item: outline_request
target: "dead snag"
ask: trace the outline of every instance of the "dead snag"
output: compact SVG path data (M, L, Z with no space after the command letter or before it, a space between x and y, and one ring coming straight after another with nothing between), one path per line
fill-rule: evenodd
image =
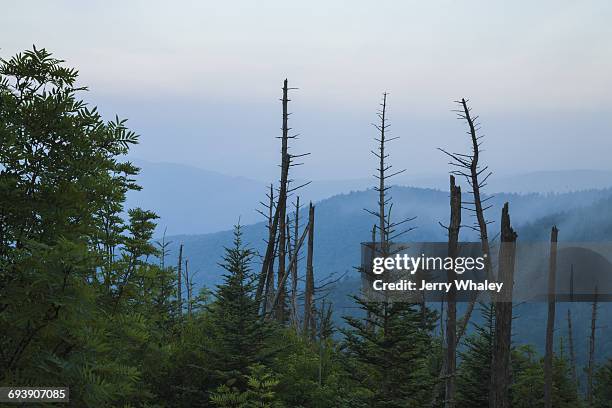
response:
M280 285L281 277L285 274L286 250L286 226L287 194L289 180L288 177L291 158L288 152L289 129L288 124L288 91L287 80L285 80L283 85L282 112L281 163L281 176L279 190L279 200L278 204L279 214L279 232L278 255L278 264L277 277L279 284L277 288L279 299L278 307L275 311L277 319L282 322L285 320L284 312L285 302L285 286Z
M268 202L267 204L260 202L267 212L256 210L267 219L268 238L266 241L266 252L263 258L262 266L262 270L258 280L258 284L256 292L256 298L262 305L262 313L266 313L266 309L273 294L274 288L274 260L276 256L277 250L276 230L278 226L278 214L274 196L274 188L271 182L269 194L267 194Z
M297 301L298 281L298 270L299 252L297 248L297 244L299 237L299 221L300 199L298 195L296 199L293 224L293 245L292 256L294 256L296 260L291 269L291 313L292 323L296 331L299 329Z
M480 155L483 135L479 135L480 125L477 121L479 116L472 116L471 111L467 104L467 100L463 98L458 102L460 108L455 111L459 119L466 121L471 144L471 154L451 153L442 148L438 149L451 158L450 165L456 168L451 174L464 177L470 186L474 202L465 202L469 205L463 208L473 213L476 219L475 225L469 227L479 233L483 254L488 254L485 258L485 271L487 278L491 281L492 271L487 225L491 222L486 220L485 211L491 207L485 203L493 197L489 196L483 199L481 189L486 186L486 182L492 173L488 170L488 166L482 166L480 162ZM477 299L477 291L470 300L465 314L461 321L457 337L459 341L466 331Z
M546 333L545 353L544 362L544 404L545 408L552 408L553 377L554 335L555 305L556 307L556 275L557 251L558 229L554 225L551 230L551 236L550 241L551 245L550 250L548 281L548 311Z
M378 182L374 189L378 194L377 210L364 210L375 217L378 223L374 228L378 230L379 238L372 248L376 255L382 257L387 257L402 250L398 247L391 250L391 242L397 238L411 230L413 228L405 228L403 225L415 219L413 218L407 218L397 222L391 220L392 198L388 193L391 186L387 185L387 180L405 171L405 169L397 171L392 171L392 165L388 164L387 160L389 156L387 149L387 144L392 141L398 139L398 137L388 137L388 131L389 127L387 109L388 109L387 100L388 93L384 92L380 108L377 114L379 121L377 124L372 124L378 132L378 137L373 138L377 143L377 149L370 152L378 159L378 166L374 176ZM389 301L382 301L382 307L386 310L390 305ZM369 324L371 316L367 316L366 324ZM380 325L386 327L385 322ZM387 312L382 314L386 316Z
M182 315L182 270L183 248L183 244L180 244L179 251L178 263L177 274L177 302L178 318L181 319Z
M281 276L286 276L286 264L287 234L286 227L287 205L287 198L290 193L309 183L290 188L289 169L293 166L302 163L294 163L293 159L307 155L308 153L299 155L289 154L289 140L297 138L297 135L288 135L291 129L288 125L288 118L290 114L288 110L288 91L296 88L289 88L287 79L284 79L282 91L282 134L279 138L281 139L281 171L277 198L272 219L269 223L269 231L265 255L264 255L256 293L256 297L262 301L262 315L267 317L269 306L273 303L277 305L276 315L279 320L284 320L284 301L278 304L273 300L279 296L284 298L286 287L280 285ZM275 290L273 282L274 270L274 265L276 258L278 262L278 269L277 273L279 285ZM279 304L283 304L282 311L278 308ZM274 196L271 192L270 197Z
M193 282L193 278L189 272L189 262L187 258L185 261L184 277L185 281L185 285L187 292L187 314L190 319L192 315L192 307L193 299L192 301Z
M303 332L305 336L310 336L314 339L316 328L313 298L314 300L314 280L313 261L314 239L314 216L315 208L311 201L309 209L308 223L309 227L307 247L306 276L304 302L304 313Z
M578 384L576 369L576 364L574 344L573 337L572 318L571 313L571 307L568 307L567 313L568 335L568 339L570 358L570 368L574 390L577 394ZM573 303L573 264L571 264L570 268L570 305L574 304Z
M587 405L592 408L593 404L593 379L595 364L594 358L595 354L596 336L596 322L597 318L598 298L598 289L596 285L592 307L591 330L589 341L589 352L588 356L587 377Z
M387 180L396 175L403 173L405 169L393 172L390 172L393 166L386 163L389 156L386 149L388 143L399 138L399 137L388 138L388 131L389 126L387 112L387 98L388 94L385 91L381 104L381 108L377 113L379 120L379 124L372 124L377 130L379 134L374 140L378 143L377 151L370 151L378 160L378 165L377 172L374 176L379 183L373 188L378 194L377 210L364 210L378 218L378 224L373 227L379 232L379 238L378 242L380 247L381 256L385 257L389 255L390 247L390 242L395 239L411 230L410 228L397 232L397 227L415 219L409 218L396 222L391 221L392 198L387 194L390 187L387 183Z
M453 408L456 406L455 401L455 387L456 353L457 338L456 327L456 309L457 295L456 288L453 284L447 295L447 303L446 348L447 346L445 364L446 368L445 379L445 408ZM450 223L448 227L448 256L454 259L458 256L459 250L459 235L461 220L461 191L460 187L455 185L455 178L451 174L450 179ZM447 278L448 282L453 282L455 278L454 271L447 271Z
M490 406L497 408L510 408L509 396L510 374L511 335L512 323L512 296L517 234L511 226L508 203L505 204L502 210L501 225L501 241L499 254L498 281L503 284L501 291L495 295L495 332L493 343L492 368L491 372L492 376L490 397Z
M273 299L272 304L272 308L270 309L270 313L274 313L277 309L282 296L280 290L277 290ZM302 234L298 242L297 241L297 246L298 252L301 247L309 230L310 226L311 225L307 225ZM286 282L289 274L286 271L285 274L279 277L278 287L281 288L285 287ZM297 260L293 255L289 261L288 266L289 270Z

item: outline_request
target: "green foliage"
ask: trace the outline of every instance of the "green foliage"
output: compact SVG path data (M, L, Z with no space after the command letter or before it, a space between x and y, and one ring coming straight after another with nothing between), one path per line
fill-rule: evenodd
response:
M608 359L606 363L599 368L595 373L594 378L594 389L593 396L594 408L612 408L612 359Z
M138 170L130 164L117 161L137 140L137 136L126 128L124 119L105 123L95 109L87 106L77 95L86 88L76 86L77 70L63 66L63 61L54 58L45 49L34 49L0 62L0 267L0 323L5 334L0 339L0 381L8 385L73 384L72 398L77 404L96 405L112 400L119 392L123 398L144 389L135 385L140 381L140 372L128 355L120 356L121 345L144 339L136 337L149 331L141 325L126 331L131 323L111 325L109 321L112 310L105 307L111 303L99 289L99 272L120 267L103 248L115 248L124 242L119 236L127 229L127 240L138 239L136 217L125 227L117 215L122 211L126 192L137 188L132 179ZM131 277L126 271L113 270L116 276L125 276L124 285L131 284ZM114 284L106 281L109 292ZM121 287L116 283L113 288L116 292ZM124 331L114 334L123 325Z
M270 357L273 352L266 347L266 340L272 335L273 325L259 316L259 302L255 297L256 285L250 267L253 255L251 250L243 247L240 226L236 226L234 233L234 246L226 249L226 254L222 266L227 272L224 276L224 283L218 286L215 302L210 306L211 320L213 327L211 335L211 343L212 347L208 350L211 358L214 362L215 373L221 383L231 378L236 378L235 387L242 391L246 388L246 384L243 380L248 373L248 368L258 362L264 361Z
M517 349L513 354L514 381L511 387L512 406L517 408L538 407L544 407L544 379L543 358L535 358L535 353L531 347L524 346ZM553 383L552 406L562 408L573 408L580 407L581 403L578 399L576 391L571 379L569 366L567 361L562 354L554 356L553 363Z
M236 388L230 385L221 385L217 389L211 396L211 401L216 407L223 408L279 408L284 406L277 398L274 390L279 382L270 371L262 365L259 364L249 367L250 374L246 375L243 382L247 383L247 389L241 392Z
M484 408L488 408L488 393L491 376L491 355L493 347L493 339L495 327L493 304L486 304L482 303L479 305L484 324L480 325L473 324L475 330L474 334L469 335L465 340L465 347L459 350L459 364L457 370L457 379L456 383L457 393L457 407Z
M360 299L356 299L362 309L367 312L367 318L363 320L350 317L344 317L350 329L344 331L345 341L347 373L355 384L354 399L349 403L354 406L391 407L421 407L430 402L436 375L428 357L433 345L431 333L437 315L427 310L417 310L417 306L405 303L367 302Z
M286 329L278 342L284 345L272 364L272 368L280 380L277 390L278 396L289 407L315 407L320 408L327 407L331 408L340 406L349 386L346 382L342 362L343 356L336 342L329 338L313 342L301 335L297 334L291 329Z

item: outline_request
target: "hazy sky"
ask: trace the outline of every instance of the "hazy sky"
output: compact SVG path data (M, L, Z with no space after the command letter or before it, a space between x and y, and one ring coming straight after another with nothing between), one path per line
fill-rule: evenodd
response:
M5 58L34 44L48 49L81 71L81 83L91 87L86 99L97 105L105 115L127 117L132 128L143 137L132 155L146 160L185 163L226 173L268 180L277 174L281 82L286 76L298 90L291 93L292 128L302 136L295 146L295 152L311 152L298 176L312 178L368 178L375 164L368 152L373 146L375 112L382 92L388 90L393 136L400 136L391 155L394 164L418 175L447 171L446 159L434 149L440 146L458 150L466 149L464 125L453 117L453 100L468 97L487 134L485 159L501 173L549 169L611 169L612 131L612 5L611 1L321 1L53 1L4 2L0 16L0 55Z

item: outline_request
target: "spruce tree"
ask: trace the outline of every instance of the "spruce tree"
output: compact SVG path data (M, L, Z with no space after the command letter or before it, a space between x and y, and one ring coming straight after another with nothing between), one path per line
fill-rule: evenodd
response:
M266 343L272 332L272 325L259 316L259 300L255 297L256 287L255 278L250 267L254 253L243 245L241 228L238 224L234 230L234 237L233 246L225 249L224 261L220 265L227 271L223 276L224 282L217 287L216 300L210 307L211 317L213 326L211 354L214 360L213 366L219 383L231 382L233 387L241 391L245 391L246 384L245 379L249 371L249 367L256 363L264 361L272 354L267 350Z
M494 316L494 308L492 303L488 305L481 303L480 308L481 315L484 321L482 325L473 324L476 332L465 339L465 348L459 354L461 362L457 371L457 407L462 408L488 408L489 404L488 397L488 385L490 381L491 369L491 356L493 345L493 339L495 327Z
M433 345L431 334L436 317L436 313L426 310L425 325L423 325L423 315L419 305L396 302L368 302L356 297L356 301L369 318L364 319L350 317L344 318L350 329L343 330L345 337L344 347L346 351L347 374L354 381L357 391L352 406L389 407L423 407L429 401L435 379L434 373L429 364L430 351Z
M536 354L531 346L523 346L513 351L513 383L511 388L512 406L518 408L544 407L544 365L543 358L536 358ZM568 362L561 353L553 358L552 377L552 406L556 408L577 408L582 406L577 396L572 379Z
M612 359L607 359L609 360L596 371L594 381L594 408L612 408Z

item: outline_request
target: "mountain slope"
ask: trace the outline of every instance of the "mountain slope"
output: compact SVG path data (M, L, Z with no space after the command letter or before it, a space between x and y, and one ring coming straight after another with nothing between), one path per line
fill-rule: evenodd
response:
M235 177L190 166L168 163L153 163L136 159L135 164L142 168L137 180L143 187L143 191L130 192L128 196L127 208L140 207L153 210L160 215L158 235L167 228L169 234L201 234L227 230L240 218L243 224L252 224L262 219L256 211L269 188L269 181L265 182L244 177ZM561 171L538 172L512 176L497 176L487 187L487 191L507 191L523 193L533 191L575 191L612 185L612 172L585 170ZM354 191L362 191L372 186L372 179L355 179L351 180L315 180L300 191L300 195L314 201L319 201L341 193L345 194ZM436 176L407 175L396 179L398 185L419 187L423 189L434 187L446 191L449 177L441 174ZM421 209L417 206L413 214L418 215ZM296 180L295 185L302 183Z
M342 316L360 314L349 296L360 292L360 277L353 269L360 261L360 242L369 240L369 231L374 221L363 209L376 201L376 193L370 190L340 195L321 201L316 207L315 274L319 283L334 272L338 276L347 271L345 276L328 291L327 299L334 304L334 321L339 327L344 324ZM612 190L593 190L563 194L500 194L490 200L494 207L488 211L489 219L496 221L499 216L501 204L506 201L510 202L512 219L521 240L547 240L553 224L559 225L561 239L567 241L595 240L612 241ZM398 215L418 215L414 223L418 228L405 236L407 241L430 240L445 240L444 232L437 223L448 218L448 195L442 191L394 186L391 190L396 202ZM221 258L223 247L231 244L231 230L211 234L168 237L173 241L171 258L176 262L177 245L181 242L185 245L184 255L189 259L192 271L198 270L197 283L212 286L218 282L221 271L217 264ZM525 303L516 305L512 340L518 344L532 344L543 353L547 305L543 303ZM578 367L585 365L590 323L590 304L583 303L569 304L560 303L557 307L556 330L558 342L567 338L566 312L568 308L572 310L575 347ZM608 303L602 303L599 308L600 330L597 347L603 349L612 346L612 306ZM243 227L246 241L262 253L266 224L258 223ZM464 227L461 233L463 240L476 240L476 236ZM499 225L495 223L489 228L493 236ZM457 313L462 314L466 304L459 304ZM475 313L473 322L479 322L479 316ZM468 222L469 216L464 212L464 221ZM259 265L253 265L256 272Z
M340 274L351 270L360 262L360 242L369 241L374 218L365 212L363 208L371 208L378 198L373 189L334 196L316 204L315 269L317 278L324 278L332 274ZM529 222L564 211L575 211L611 196L612 190L592 190L581 192L558 194L501 194L493 196L489 202L493 207L487 211L489 221L494 221L490 228L492 236L496 235L497 223L503 203L509 201L513 224L517 227L520 239L535 235L539 228L547 234L550 227L545 220L533 225ZM445 240L444 230L437 224L448 219L448 193L436 190L394 186L391 191L395 204L393 210L396 219L411 216L418 217L411 225L417 228L404 236L405 241L428 241ZM215 284L222 272L217 264L221 258L223 247L231 244L231 230L209 234L172 236L168 238L174 243L170 246L171 258L175 262L178 244L184 243L184 256L189 259L193 270L199 270L198 283L209 285ZM266 225L261 222L243 227L245 240L255 249L263 253ZM462 228L461 240L476 240L477 236L468 228ZM464 225L473 223L468 212L464 211ZM597 210L601 215L604 210Z
M155 163L136 161L135 164L142 168L136 181L144 188L140 191L130 192L127 198L127 208L140 207L153 210L160 216L158 232L162 233L166 227L169 234L188 233L206 233L226 229L241 217L243 223L257 223L258 215L253 208L256 203L244 198L264 196L266 187L263 183L243 177L234 177L190 166L168 163Z

